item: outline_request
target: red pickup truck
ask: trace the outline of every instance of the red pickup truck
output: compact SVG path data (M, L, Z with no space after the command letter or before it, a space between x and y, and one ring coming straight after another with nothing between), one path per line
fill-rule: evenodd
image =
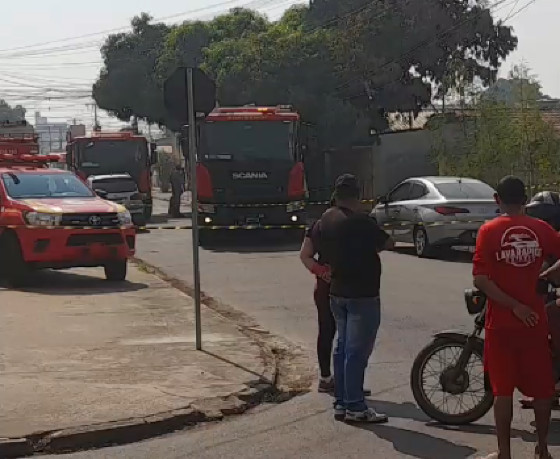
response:
M57 155L39 155L36 134L14 135L0 135L0 276L5 278L11 286L17 287L28 283L30 271L43 268L58 269L103 266L108 281L122 281L126 279L128 259L134 255L136 235L129 212L121 205L100 198L79 178L72 172L49 168L49 163L61 160Z

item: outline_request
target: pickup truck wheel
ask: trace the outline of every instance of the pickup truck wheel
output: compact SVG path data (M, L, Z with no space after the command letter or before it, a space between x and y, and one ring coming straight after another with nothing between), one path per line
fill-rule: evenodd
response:
M126 280L127 272L127 260L119 260L110 263L104 266L105 275L107 280L111 282L121 282Z
M133 224L138 227L145 227L147 223L147 219L145 218L144 214L135 214L133 217Z
M9 233L2 236L0 243L0 250L4 255L2 272L9 286L15 288L25 287L29 282L29 276L30 270L29 266L24 260L19 240L16 235L12 233Z

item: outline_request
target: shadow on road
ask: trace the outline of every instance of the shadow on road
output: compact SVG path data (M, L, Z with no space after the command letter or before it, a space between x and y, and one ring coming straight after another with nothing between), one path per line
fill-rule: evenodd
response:
M494 425L482 424L473 424L461 426L448 426L433 422L429 422L428 425L440 430L446 431L470 433L480 435L486 435L495 436L496 432ZM550 430L549 443L550 446L560 446L560 419L553 419ZM535 433L517 429L512 429L511 435L513 439L519 439L528 443L535 443L537 439ZM533 421L530 426L535 426Z
M299 251L303 237L303 231L289 230L259 230L243 231L211 231L202 241L202 247L207 250L218 253L260 253L283 252L295 252Z
M421 459L444 458L452 458L463 459L472 456L477 450L467 446L455 444L447 440L424 433L387 425L355 425L361 429L366 430L371 432L381 439L392 443L395 450L402 454ZM413 403L408 402L400 403L396 403L384 401L374 401L372 403L378 411L385 413L391 418L396 418L407 419L420 422L426 422L430 419L422 413Z
M210 351L204 349L201 351L209 356L228 364L233 366L241 370L258 378L261 382L270 384L274 382L266 379L263 375L251 370L240 364L234 362L224 357L218 355Z
M192 215L189 211L188 213L183 213L183 218L172 218L165 214L157 214L153 215L147 225L169 224L172 219L172 223L176 223L179 225L183 225L188 224L183 220L189 219L190 221Z
M102 278L72 272L44 270L31 274L29 286L17 290L33 293L38 293L46 295L67 295L71 296L86 295L101 295L113 293L138 291L149 287L147 284L130 282L126 281L122 282L109 282ZM7 286L0 280L0 289Z
M447 440L431 436L432 435L386 425L359 426L359 427L372 432L379 438L392 443L395 450L404 455L422 459L445 458L464 459L472 456L477 450L467 446L455 444Z
M472 255L469 251L463 250L455 250L451 249L445 250L442 249L433 257L431 259L440 261L460 263L472 263ZM410 246L404 246L398 245L393 251L397 253L410 256L417 257L414 247Z
M468 458L477 451L469 447L452 443L446 440L423 433L386 425L356 425L361 429L370 431L382 439L391 442L396 450L403 454L422 459L430 459L436 457ZM391 418L406 419L424 423L428 426L438 430L469 433L495 436L495 426L482 424L474 424L462 426L448 426L439 424L432 421L411 402L398 403L376 400L371 403L379 411L385 413ZM553 420L549 442L551 446L560 446L560 420ZM528 443L533 443L537 440L534 433L517 429L512 429L512 438L516 438Z

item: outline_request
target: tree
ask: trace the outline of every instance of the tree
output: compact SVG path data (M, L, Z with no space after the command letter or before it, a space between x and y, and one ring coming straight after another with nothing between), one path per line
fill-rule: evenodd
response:
M105 67L93 91L99 104L121 118L133 115L153 121L165 120L161 103L161 83L178 66L200 66L216 79L220 104L291 104L319 128L320 138L326 146L370 141L370 130L381 132L388 128L387 116L388 112L404 112L416 114L431 102L434 88L436 94L477 81L486 86L493 81L501 60L517 45L509 27L494 23L490 10L482 1L464 0L415 2L408 0L313 0L309 6L301 5L288 9L279 21L271 22L258 13L240 8L206 22L188 22L170 29L162 25L152 25L147 14L137 18L132 33L110 36L103 48Z
M337 63L344 81L342 86L344 96L360 107L369 107L369 114L378 114L385 118L385 113L393 111L417 113L432 100L432 85L439 96L460 83L479 81L487 85L495 79L501 61L516 47L517 41L510 28L494 22L490 10L483 2L467 0L456 0L443 2L439 0L427 0L420 2L405 0L394 0L390 2L378 0L314 0L309 11L309 20L312 25L327 24L338 31L337 51ZM383 119L378 124L383 125Z
M17 105L14 107L10 106L4 99L0 99L0 122L17 122L25 120L26 109L22 105Z
M557 165L560 161L560 141L552 126L543 119L538 103L541 95L539 81L523 66L516 66L512 71L506 87L509 89L505 97L502 92L496 91L486 92L473 106L464 120L464 136L455 136L455 141L448 145L444 144L439 153L440 162L445 165L441 173L476 177L490 183L496 183L506 172L521 176L533 191L541 184L556 182ZM445 133L444 127L440 132Z
M541 86L539 82L524 63L514 66L508 75L508 78L499 78L483 95L483 97L496 101L504 103L510 107L521 101L531 101L548 100L552 98L542 93Z
M165 120L161 83L156 76L157 62L163 50L165 39L171 30L164 24L151 24L152 17L145 13L131 20L132 29L131 33L122 33L110 35L107 39L101 50L104 62L104 67L97 81L93 87L93 98L99 106L123 121L129 121L132 115L158 124Z

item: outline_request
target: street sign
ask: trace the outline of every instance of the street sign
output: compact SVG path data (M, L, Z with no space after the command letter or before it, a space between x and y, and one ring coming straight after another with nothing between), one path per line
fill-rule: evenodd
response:
M183 125L187 125L189 121L189 111L188 106L189 102L188 73L192 72L193 97L192 103L195 113L201 113L208 114L215 108L216 102L216 86L214 81L198 68L179 67L173 73L164 83L164 103L169 116L174 122Z

